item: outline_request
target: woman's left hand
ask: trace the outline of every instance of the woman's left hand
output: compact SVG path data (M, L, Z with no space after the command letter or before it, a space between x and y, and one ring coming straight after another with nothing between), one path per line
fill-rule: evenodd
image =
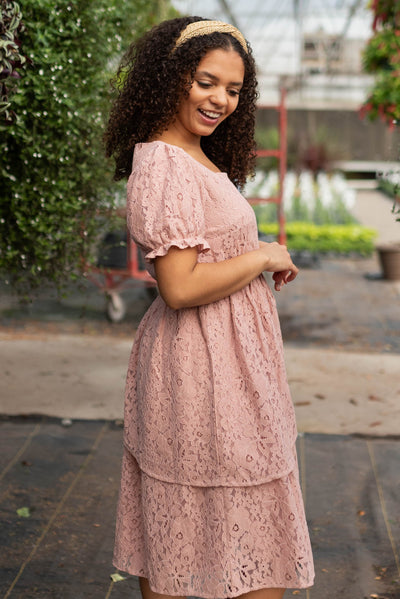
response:
M288 270L284 270L286 271L282 271L273 273L272 277L275 282L275 283L274 287L276 291L280 291L283 285L284 285L290 282L295 279L297 272L295 275L292 271Z
M298 271L294 272L290 270L282 270L284 271L274 272L272 276L275 283L274 287L276 291L281 291L282 286L292 281L296 278ZM268 245L269 242L259 241L259 246Z

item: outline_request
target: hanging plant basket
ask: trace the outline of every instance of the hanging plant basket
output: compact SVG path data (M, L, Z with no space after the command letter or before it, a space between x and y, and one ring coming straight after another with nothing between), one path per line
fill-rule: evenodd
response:
M400 243L393 243L391 244L381 245L377 247L377 250L381 266L384 279L389 280L400 280Z

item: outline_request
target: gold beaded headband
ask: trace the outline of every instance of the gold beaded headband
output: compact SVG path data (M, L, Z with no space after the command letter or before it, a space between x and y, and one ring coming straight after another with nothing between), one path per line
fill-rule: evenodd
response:
M246 41L243 35L237 28L230 24L219 21L209 21L199 21L191 23L182 30L175 44L175 49L185 43L186 41L195 37L209 35L215 32L228 33L237 39L247 54L248 53L248 49Z

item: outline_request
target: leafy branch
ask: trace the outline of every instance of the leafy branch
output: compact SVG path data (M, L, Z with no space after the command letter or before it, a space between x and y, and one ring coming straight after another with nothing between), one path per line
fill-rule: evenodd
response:
M18 71L30 60L22 54L20 48L21 44L19 38L20 34L24 31L25 27L22 21L22 15L18 3L7 0L1 0L0 3L0 106L0 112L2 119L5 124L12 124L15 120L16 116L15 112L11 109L11 102L9 97L16 89L15 81L21 77Z
M363 58L364 71L376 75L375 83L370 92L360 111L362 116L366 115L372 120L379 118L393 128L400 121L400 4L395 0L373 0L371 7L374 15L373 24L373 34L364 51Z

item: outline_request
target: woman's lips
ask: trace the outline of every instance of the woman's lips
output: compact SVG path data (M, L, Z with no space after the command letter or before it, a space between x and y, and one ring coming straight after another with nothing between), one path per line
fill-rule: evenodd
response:
M222 114L211 111L205 111L201 109L198 109L199 112L202 118L202 120L208 124L212 125L216 124L221 116L221 115Z

